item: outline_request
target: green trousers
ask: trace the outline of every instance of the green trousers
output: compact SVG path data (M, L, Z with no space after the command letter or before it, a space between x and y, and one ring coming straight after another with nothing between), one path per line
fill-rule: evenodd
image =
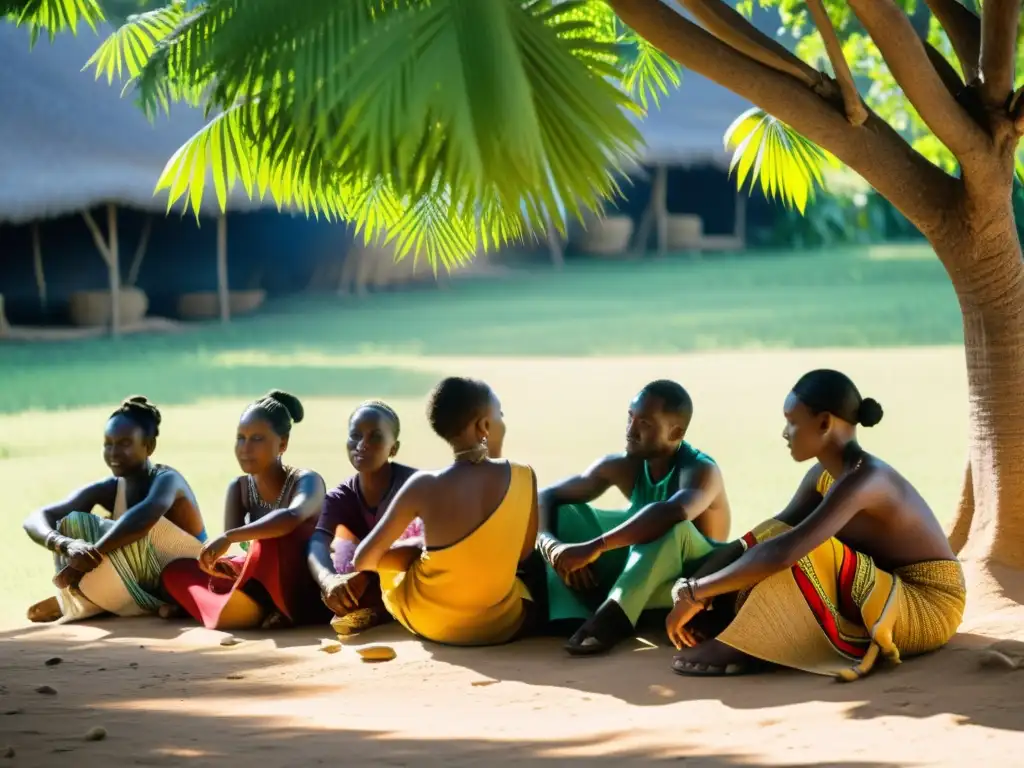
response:
M675 580L694 571L706 557L723 544L707 539L690 521L677 524L662 537L650 542L604 553L591 567L599 585L593 593L583 595L569 588L551 567L547 566L547 580L550 620L588 619L605 599L617 602L634 626L645 608L672 608L671 588ZM636 513L632 510L618 511L598 510L584 503L559 507L555 536L564 543L578 543L596 538L620 525Z

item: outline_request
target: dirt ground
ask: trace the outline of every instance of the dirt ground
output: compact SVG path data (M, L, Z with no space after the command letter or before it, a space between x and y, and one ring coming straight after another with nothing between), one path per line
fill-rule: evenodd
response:
M492 649L457 649L421 643L394 626L378 628L331 654L321 650L335 641L328 628L237 634L238 645L222 646L226 634L154 619L100 620L87 625L12 628L0 634L0 749L13 748L12 766L120 765L259 766L580 764L600 766L669 761L690 766L826 766L1019 765L1024 747L1024 677L1002 662L1022 656L1020 643L999 643L1007 654L991 666L993 637L1020 634L1018 610L968 625L947 649L850 684L788 671L731 679L692 679L673 675L663 634L653 630L603 659L569 659L554 638L544 638ZM354 648L384 642L398 652L394 661L363 663ZM106 738L91 742L86 735L101 726Z

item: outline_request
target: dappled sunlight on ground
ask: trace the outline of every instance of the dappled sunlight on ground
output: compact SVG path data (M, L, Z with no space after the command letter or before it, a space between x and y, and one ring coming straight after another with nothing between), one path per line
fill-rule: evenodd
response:
M457 649L421 643L393 625L377 629L332 655L319 650L330 634L316 628L275 634L239 633L240 645L221 647L222 633L193 630L186 625L144 619L11 631L0 637L0 651L5 661L0 703L0 718L0 748L11 743L24 765L61 765L66 752L90 765L117 758L118 764L169 765L187 757L189 765L220 765L223 758L269 766L333 764L482 764L579 762L588 765L686 759L688 764L713 766L880 765L960 765L968 753L981 764L1008 765L1024 744L1016 675L979 669L979 642L965 635L950 648L845 686L823 677L787 672L731 679L691 679L674 676L668 667L672 654L655 631L646 635L658 649L637 654L638 642L602 659L566 659L556 639L539 639L492 649ZM394 662L361 663L352 646L386 642L398 652ZM85 742L82 735L100 725L108 732L104 742ZM33 692L42 683L57 690L49 696ZM62 663L45 666L56 655Z

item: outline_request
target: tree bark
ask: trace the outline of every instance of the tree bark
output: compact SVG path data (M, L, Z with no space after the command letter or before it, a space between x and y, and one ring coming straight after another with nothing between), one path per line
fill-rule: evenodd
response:
M978 198L969 193L963 200L963 213L956 230L934 240L932 244L952 279L962 310L969 399L969 465L957 516L949 539L963 560L986 566L1003 566L1016 569L1024 568L1024 484L1020 470L1024 465L1024 266L1009 195L1002 199L998 192Z

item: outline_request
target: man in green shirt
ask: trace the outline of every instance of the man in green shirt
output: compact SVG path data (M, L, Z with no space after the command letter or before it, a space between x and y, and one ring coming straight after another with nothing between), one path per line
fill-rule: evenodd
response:
M681 384L662 379L646 385L630 403L625 450L599 459L582 473L542 490L539 496L540 532L537 545L548 566L547 579L550 621L586 620L565 646L574 656L606 652L616 643L632 635L640 615L645 608L672 608L671 587L674 581L694 568L723 541L728 541L730 510L721 472L714 460L684 441L693 412L692 400ZM616 511L598 510L589 504L613 486L631 501L628 509Z

